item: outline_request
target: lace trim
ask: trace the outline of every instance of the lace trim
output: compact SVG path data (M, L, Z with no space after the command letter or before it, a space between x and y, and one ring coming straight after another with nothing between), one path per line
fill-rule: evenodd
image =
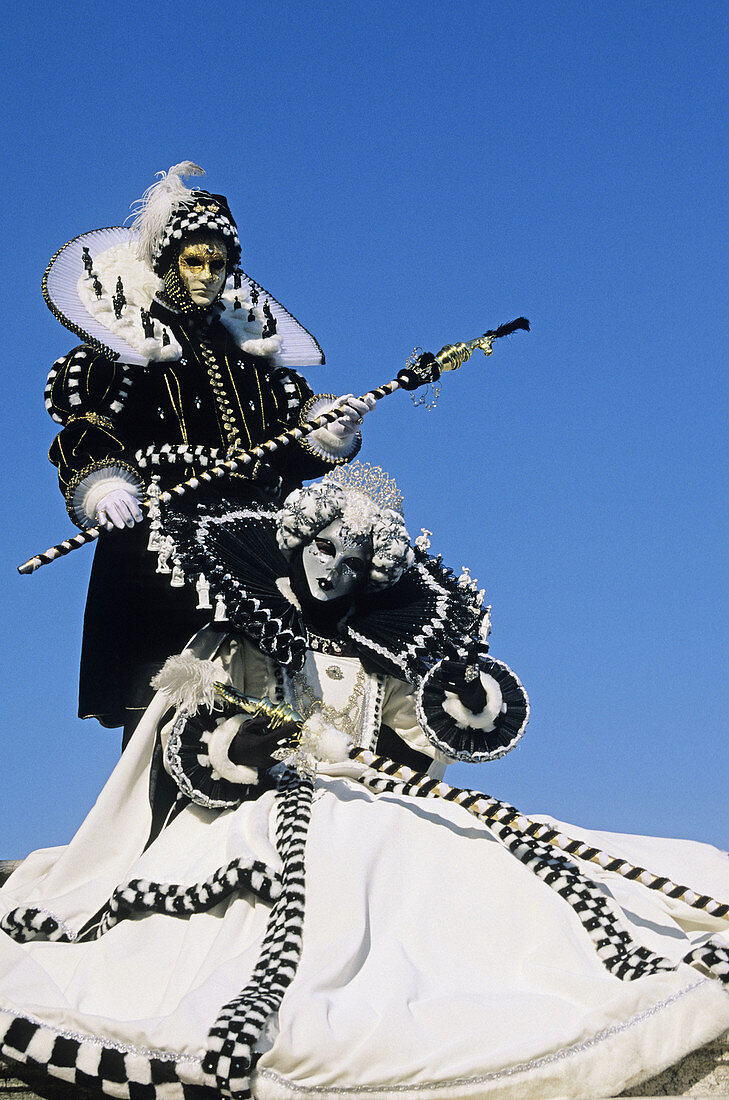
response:
M353 433L349 439L343 440L329 432L327 426L308 433L298 440L300 446L311 455L334 466L346 464L358 453L362 444L362 437L360 432ZM299 426L306 430L313 419L331 407L338 400L335 394L317 394L306 401L300 411ZM326 432L326 436L318 434Z
M113 476L114 472L118 470L127 474L130 482L136 486L141 495L144 491L144 486L137 470L127 462L116 458L107 458L92 463L75 473L68 483L65 492L68 513L75 524L83 529L89 528L93 525L89 518L83 511L83 498L85 494L82 488L83 482L92 475L106 472Z

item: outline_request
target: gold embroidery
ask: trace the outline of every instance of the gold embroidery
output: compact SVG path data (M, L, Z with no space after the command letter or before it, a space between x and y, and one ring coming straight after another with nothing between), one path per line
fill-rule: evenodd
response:
M78 421L86 421L97 427L110 431L112 431L114 427L113 423L110 419L92 411L83 414L71 415L65 425L69 426Z
M177 390L177 402L175 401L170 384L169 374L165 374L165 382L173 411L177 417L179 426L184 444L189 444L184 417L181 384L174 371L169 371L174 379Z

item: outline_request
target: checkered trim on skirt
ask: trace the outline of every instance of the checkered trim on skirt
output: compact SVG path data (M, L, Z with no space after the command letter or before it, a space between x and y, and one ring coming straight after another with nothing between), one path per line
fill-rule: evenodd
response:
M570 905L595 945L598 956L607 970L623 981L631 981L653 973L676 970L673 964L633 941L601 888L565 856L556 852L547 842L535 839L518 826L497 818L513 819L520 816L516 810L481 792L458 789L368 751L354 749L351 755L366 765L367 770L356 779L371 790L408 796L441 798L461 805L484 823L512 854L561 896ZM683 960L692 965L701 964L715 976L726 982L729 969L729 950L714 944L710 949L698 948Z
M699 969L703 969L729 987L729 948L709 939L705 944L684 956L684 962Z
M224 1006L208 1036L208 1052L203 1063L206 1085L217 1087L224 1098L250 1098L250 1080L255 1044L268 1019L279 1007L285 991L295 975L302 948L305 874L304 851L312 804L313 782L285 768L280 774L276 845L283 862L281 895L272 908L259 959L248 984L239 995Z
M48 911L32 907L14 909L0 919L0 929L18 942L37 940L64 942L84 942L99 938L124 919L149 913L163 913L170 916L187 917L206 911L233 895L249 892L266 901L276 901L282 893L280 876L263 862L238 858L216 871L203 882L186 887L178 884L160 883L137 879L117 888L92 923L76 934Z
M43 1026L36 1020L0 1012L0 1053L5 1057L79 1087L130 1100L217 1100L220 1096L240 1098L250 1097L250 1078L255 1044L268 1018L276 1011L297 969L302 945L304 905L304 849L311 810L313 783L282 767L278 776L276 845L283 862L283 870L269 891L273 903L259 959L248 986L222 1009L208 1037L208 1053L203 1062L190 1056L178 1057L172 1052L142 1050L111 1041ZM150 910L184 916L195 910L190 888L176 895L173 888L137 881L116 892L113 914L111 901L98 925L100 935L123 916L131 914L131 905L148 905ZM198 888L197 902L206 909L235 889L234 881L242 877L263 892L269 879L262 864L250 864L247 876L235 860ZM17 917L18 928L31 921ZM95 929L88 929L89 938L94 938Z
M46 1074L78 1089L131 1100L215 1100L217 1094L201 1085L200 1060L191 1057L181 1058L170 1052L145 1050L68 1031L44 1026L34 1019L0 1011L0 1053L9 1060L21 1064L31 1071Z

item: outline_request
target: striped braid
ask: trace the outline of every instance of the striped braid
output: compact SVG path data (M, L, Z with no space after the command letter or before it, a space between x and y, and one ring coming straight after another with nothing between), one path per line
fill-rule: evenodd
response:
M156 883L138 879L130 881L126 886L117 888L112 895L93 935L86 934L83 938L98 938L126 918L146 912L162 913L172 916L186 917L209 910L221 902L244 891L252 893L266 901L273 901L281 894L280 876L260 860L243 860L239 858L218 869L203 882L186 888L178 884Z
M409 786L419 788L406 792L419 796L430 795L459 803L488 824L499 823L510 826L517 832L552 845L581 860L597 863L604 871L615 873L674 899L679 899L694 908L702 910L713 916L721 918L729 914L729 905L674 882L664 876L658 876L621 858L613 856L584 842L572 838L548 825L537 822L522 814L516 808L480 792L464 791L434 780L425 773L417 773L385 757L378 757L367 750L353 752L353 757L371 768L402 780Z
M53 388L58 374L65 364L66 360L65 355L55 361L48 375L46 386L44 392L44 403L47 411L54 421L63 425L63 418L54 411L53 392Z
M526 836L519 830L496 820L491 804L497 801L477 792L455 788L366 750L353 750L352 757L367 765L367 771L356 779L365 786L379 792L418 797L436 797L457 803L482 820L512 854L555 891L570 905L595 945L598 956L607 970L623 981L631 981L649 974L676 969L669 961L633 942L600 887L589 879L566 857L553 851L548 844Z
M207 1086L218 1089L223 1097L250 1097L250 1075L255 1044L269 1017L278 1009L286 989L295 975L302 947L305 878L304 849L311 812L313 783L287 768L280 775L276 844L283 862L281 895L273 905L258 961L249 982L242 992L222 1008L208 1036L208 1048L203 1064Z
M707 970L711 975L729 986L729 947L708 939L706 943L688 953L682 961L689 965Z
M93 924L87 926L79 933L74 932L48 911L32 907L19 907L6 914L0 921L0 929L18 942L37 940L65 942L85 942L99 938L120 922L132 916L153 912L184 918L209 910L232 895L249 892L268 902L275 901L281 894L281 877L264 863L257 860L236 858L217 870L204 881L187 887L171 883L159 883L137 879L115 889L109 900L95 918Z

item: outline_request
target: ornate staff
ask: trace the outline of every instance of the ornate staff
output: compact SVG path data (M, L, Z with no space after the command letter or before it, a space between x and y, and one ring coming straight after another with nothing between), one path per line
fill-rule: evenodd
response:
M456 370L469 359L474 350L480 349L487 356L492 354L493 341L520 329L529 331L529 323L526 318L520 317L470 341L445 345L436 355L424 353L412 358L395 379L368 392L378 401L399 389L412 390L437 382L442 372ZM246 451L235 452L231 457L160 494L160 501L164 503L198 489L202 485L228 476L254 463L279 449L303 438L337 419L341 412L341 406L335 406L303 426L296 426ZM41 567L97 539L101 528L91 527L34 556L17 567L20 574L31 574Z

